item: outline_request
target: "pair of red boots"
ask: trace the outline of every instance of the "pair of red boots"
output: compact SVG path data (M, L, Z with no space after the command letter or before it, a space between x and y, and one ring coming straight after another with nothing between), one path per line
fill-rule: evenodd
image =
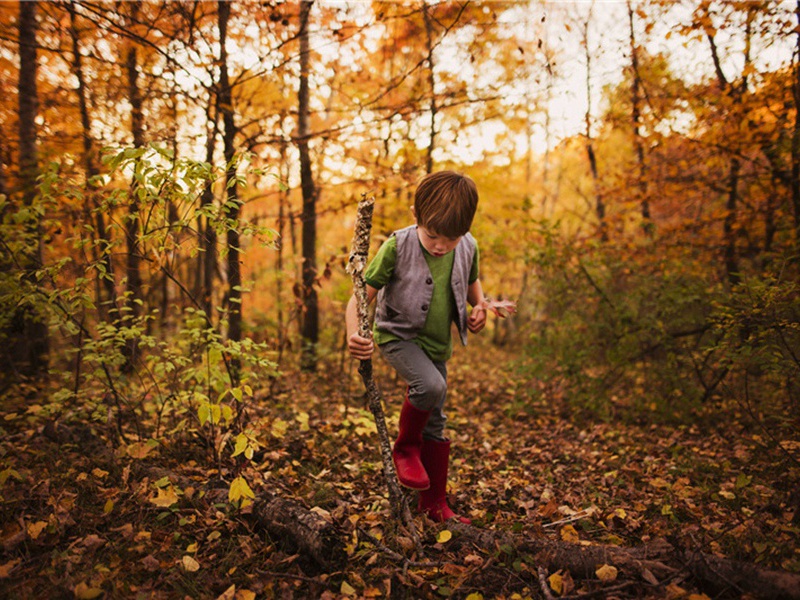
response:
M418 511L427 514L434 522L441 522L456 517L463 523L470 524L470 520L464 517L458 517L447 504L446 491L449 464L450 440L440 441L422 438L422 432L430 413L416 408L406 399L400 412L398 437L393 447L393 458L399 481L403 486L420 492L419 497Z

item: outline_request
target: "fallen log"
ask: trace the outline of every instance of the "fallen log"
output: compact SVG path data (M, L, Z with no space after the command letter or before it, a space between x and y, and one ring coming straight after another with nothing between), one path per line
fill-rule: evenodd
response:
M597 568L605 564L616 567L622 576L636 578L652 584L683 572L693 576L698 587L715 595L726 593L775 600L800 600L800 575L784 571L764 569L757 565L698 552L684 552L663 541L637 547L622 547L606 545L583 545L544 538L523 538L502 532L483 529L459 523L448 523L447 527L462 540L482 549L507 546L519 553L530 555L536 565L545 567L549 571L568 570L574 579L595 579Z
M313 560L323 571L332 572L341 570L347 560L347 554L345 550L345 534L337 525L315 512L294 501L276 496L269 496L258 499L254 504L252 513L259 525L265 529L276 542L287 550L298 553Z

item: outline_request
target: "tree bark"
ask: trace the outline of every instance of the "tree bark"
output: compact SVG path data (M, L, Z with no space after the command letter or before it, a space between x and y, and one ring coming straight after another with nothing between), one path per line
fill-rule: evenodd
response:
M37 192L37 180L39 173L36 118L38 114L37 60L37 2L20 2L18 26L20 67L18 86L19 144L19 170L23 204L29 207L34 204ZM23 373L34 374L41 372L47 365L47 354L49 350L49 338L46 324L30 305L17 309L13 321L15 346L10 357ZM31 244L26 256L22 257L26 279L35 285L34 273L42 264L42 239L40 218L28 223L26 233L35 241Z
M295 502L275 496L254 502L253 513L258 522L272 537L293 552L297 552L312 559L320 567L328 572L341 570L347 561L347 554L344 549L344 533L334 524L315 512L309 510Z
M94 143L91 132L91 126L87 96L87 89L80 46L80 39L75 2L71 0L66 6L70 15L70 32L72 44L73 63L72 67L78 83L76 91L78 96L79 111L81 120L83 160L87 183L87 193L90 199L87 207L93 214L97 238L100 247L97 259L103 266L104 272L100 277L102 288L104 288L109 310L104 309L104 300L98 289L97 304L101 315L108 317L110 312L116 312L117 300L113 262L111 256L111 242L107 233L104 211L98 205L96 195L90 192L92 185L91 180L99 174L95 159Z
M797 23L797 30L793 69L792 96L795 110L791 144L791 193L794 221L795 246L800 252L800 0L797 0L795 11Z
M567 570L575 580L597 580L596 570L603 565L615 566L619 572L618 580L637 581L651 590L656 580L665 586L680 573L690 573L701 590L709 594L733 593L766 600L800 600L800 575L784 571L764 569L754 564L693 551L682 551L663 541L637 547L623 547L607 545L584 545L540 537L526 537L501 531L484 529L451 520L444 526L455 535L448 544L448 552L472 552L472 548L493 552L502 546L532 557L534 565L552 572ZM327 570L338 570L346 563L345 536L336 526L315 512L291 501L272 496L255 503L253 513L259 524L271 534Z
M429 10L430 8L426 0L423 0L423 13L426 35L427 50L428 80L431 95L429 107L430 115L429 131L430 141L427 149L426 160L426 173L429 174L433 172L434 161L433 160L433 153L436 146L436 117L438 113L438 108L435 87L435 69L433 39L433 26Z
M631 114L633 138L637 164L637 187L644 229L646 233L652 233L652 222L648 195L647 172L645 159L644 142L641 130L641 80L639 71L638 52L635 35L634 22L634 10L632 4L629 0L627 5L629 20L629 30L631 61L631 94L632 110Z
M401 518L419 549L420 542L406 498L402 493L397 477L392 456L392 450L382 404L382 395L374 379L372 360L359 360L359 372L366 389L368 406L374 417L378 434L378 438L391 507L396 518ZM366 285L363 275L367 265L374 207L374 199L365 198L359 203L348 267L353 282L354 292L357 302L358 332L361 337L371 337L368 314L368 303Z
M666 584L668 578L682 571L689 571L698 581L702 589L715 593L734 591L767 600L800 600L800 575L788 572L763 569L757 565L692 551L682 551L665 542L636 547L622 547L606 545L582 545L543 538L524 538L503 532L485 530L455 522L446 525L460 540L482 548L492 548L507 545L522 553L533 556L537 565L543 566L550 571L568 570L575 579L594 579L596 569L605 564L617 567L622 577L639 579L653 576Z
M729 285L734 286L740 281L736 243L736 227L738 207L738 190L739 174L741 166L740 160L736 154L738 150L733 147L728 169L728 189L726 201L726 211L723 223L723 229L724 247L723 256L725 271ZM732 102L732 107L729 111L729 119L738 119L741 102L741 96L746 86L746 78L743 79L741 88L730 84L723 72L714 34L711 30L707 30L706 35L710 48L717 78L722 93L730 95ZM750 21L748 17L748 40L749 38ZM745 57L745 63L749 62L749 57Z
M314 184L309 149L309 70L310 56L308 23L313 0L303 0L300 4L300 28L299 32L300 54L300 78L298 96L298 125L297 129L301 176L301 186L303 202L302 215L302 290L303 310L301 335L302 345L301 368L306 371L315 371L317 364L317 346L319 338L319 320L317 292L315 288L317 273L316 248L316 209L317 191Z
M218 266L217 257L217 233L211 216L214 200L213 183L210 181L205 184L200 200L200 207L202 215L198 217L198 241L201 251L198 256L198 272L197 276L199 292L198 296L209 324L213 323L213 305L214 281ZM206 153L205 160L208 165L213 165L215 144L218 132L219 96L209 91L209 101L206 114L207 118L207 124ZM212 107L216 104L217 108Z
M130 325L141 315L142 289L140 234L140 208L137 190L138 184L134 176L129 196L128 216L125 222L126 240L126 312L122 320L123 324ZM130 41L126 54L126 69L128 89L128 97L131 107L131 130L133 146L140 149L145 144L141 94L138 79L138 52L136 44ZM125 353L126 362L122 369L130 372L138 358L138 339L132 337L126 342ZM135 22L138 16L139 7L138 3L130 3L130 21Z
M593 143L591 124L592 89L591 82L591 64L592 54L589 44L589 27L593 13L593 4L584 22L583 41L586 63L586 83L587 105L585 116L585 125L586 147L595 195L595 213L598 220L600 239L604 242L608 241L608 230L606 220L606 211L605 202L600 187L597 161Z
M236 183L235 144L236 129L232 101L232 93L228 70L228 57L226 48L227 32L231 3L226 0L219 0L218 5L218 26L220 38L220 73L219 106L222 113L224 128L223 137L226 166L226 177L224 213L226 220L226 229L228 285L228 339L237 342L241 340L241 332L242 314L241 310L242 296L241 291L240 246L238 223L241 207ZM232 385L238 385L240 361L234 356L231 360L231 372L235 380Z

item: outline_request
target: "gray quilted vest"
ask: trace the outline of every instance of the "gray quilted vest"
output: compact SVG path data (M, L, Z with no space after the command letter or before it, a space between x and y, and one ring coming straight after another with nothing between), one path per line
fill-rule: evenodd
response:
M404 340L412 339L424 326L428 310L433 294L433 280L423 254L423 250L417 236L415 224L392 233L397 239L397 259L391 281L379 291L375 320L377 327ZM476 249L476 243L471 234L467 233L461 239L455 249L454 261L451 277L451 287L457 310L455 318L462 344L467 345L467 296L470 272Z

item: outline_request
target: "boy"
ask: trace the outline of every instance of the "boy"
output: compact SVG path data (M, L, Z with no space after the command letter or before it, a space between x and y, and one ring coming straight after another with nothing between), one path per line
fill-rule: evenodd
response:
M478 202L477 188L471 179L458 173L444 171L426 175L418 185L412 210L416 224L394 232L381 248L364 273L369 301L378 298L373 335L374 340L387 360L408 384L407 395L400 413L398 436L393 448L393 458L400 484L420 492L418 509L438 523L457 516L447 505L446 490L450 442L445 436L446 364L452 353L451 323L456 322L462 344L467 345L467 331L478 333L486 324L486 312L482 305L484 298L478 274L479 255L476 242L469 232ZM356 359L370 359L374 349L373 340L358 335L356 300L353 296L347 305L346 320L349 352ZM474 307L468 316L467 303ZM469 519L458 517L462 522L469 523Z

